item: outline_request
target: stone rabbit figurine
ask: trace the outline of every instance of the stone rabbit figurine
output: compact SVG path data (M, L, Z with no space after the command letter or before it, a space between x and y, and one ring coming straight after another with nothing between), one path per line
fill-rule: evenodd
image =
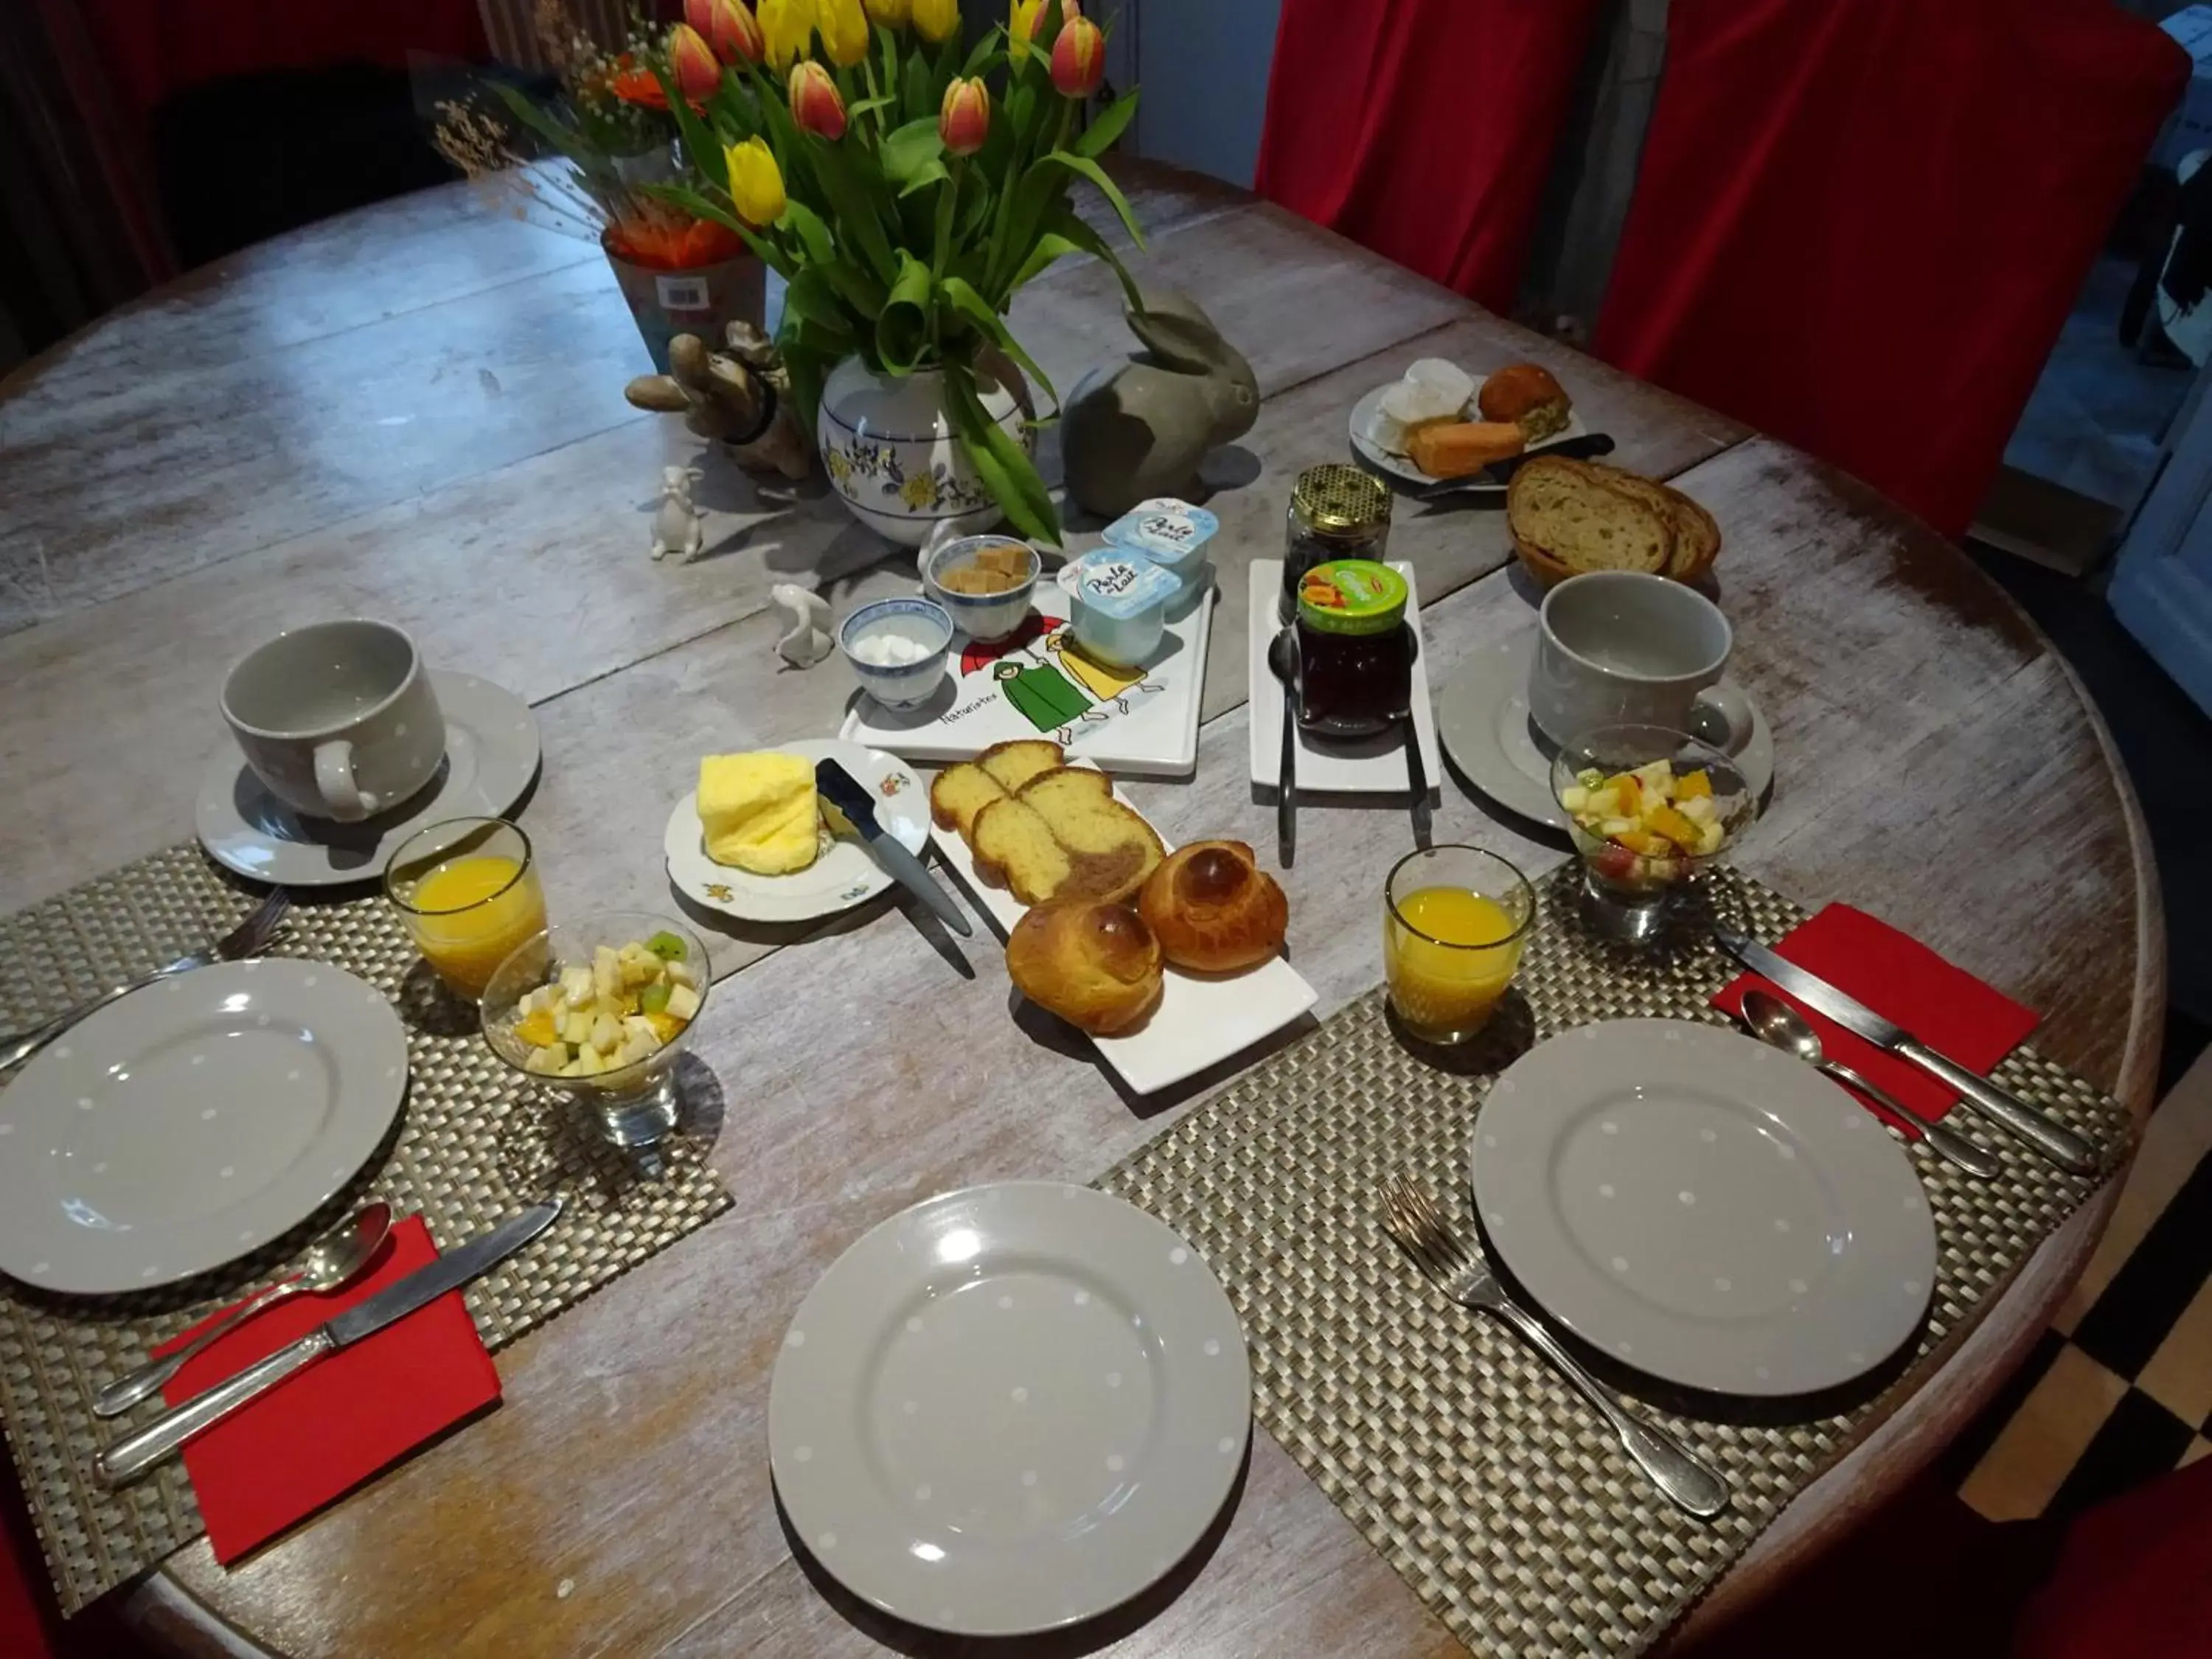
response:
M1084 509L1104 518L1118 517L1148 498L1189 495L1206 454L1249 432L1257 418L1259 398L1254 371L1243 356L1225 342L1202 309L1181 292L1167 291L1149 297L1143 312L1124 307L1128 325L1146 348L1119 364L1096 368L1087 374L1068 398L1061 423L1065 476L1070 495Z
M653 522L652 556L656 562L671 554L678 554L687 562L700 557L704 547L703 525L692 501L692 485L702 476L699 469L672 465L663 467L661 498Z

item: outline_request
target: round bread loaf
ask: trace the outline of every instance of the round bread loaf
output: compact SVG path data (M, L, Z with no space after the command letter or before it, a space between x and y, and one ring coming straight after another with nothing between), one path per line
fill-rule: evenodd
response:
M1129 1029L1147 1016L1160 995L1164 979L1162 947L1139 914L1126 902L1076 900L1045 903L1029 909L1012 929L1006 947L1007 967L1013 983L1026 997L1091 1035L1109 1035Z
M1139 895L1139 908L1169 962L1179 967L1206 972L1233 972L1253 967L1273 956L1281 947L1288 921L1287 900L1279 883L1258 867L1252 847L1238 841L1211 841L1191 843L1171 854L1151 876Z
M1485 422L1514 422L1521 426L1529 443L1539 442L1565 428L1571 416L1571 405L1565 392L1551 372L1534 363L1518 363L1501 369L1485 378L1477 397L1478 410Z

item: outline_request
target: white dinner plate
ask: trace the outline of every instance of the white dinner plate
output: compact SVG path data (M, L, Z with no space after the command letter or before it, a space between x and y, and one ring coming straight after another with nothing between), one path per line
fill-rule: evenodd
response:
M1248 634L1248 694L1250 772L1254 781L1272 789L1279 786L1284 708L1283 687L1267 662L1267 647L1280 628L1278 606L1284 567L1279 560L1255 560L1250 567ZM1301 730L1294 767L1296 788L1301 793L1407 793L1410 787L1402 735L1396 729L1370 739L1346 741L1318 738ZM1443 775L1425 648L1420 646L1419 605L1414 568L1408 562L1393 561L1392 565L1406 580L1409 594L1405 620L1418 642L1411 684L1414 722L1431 795L1437 793Z
M196 805L196 829L202 845L218 863L253 880L299 888L330 887L378 879L392 852L419 830L433 823L459 817L502 817L526 793L540 763L540 738L532 710L520 697L486 680L448 670L431 670L431 678L447 729L447 757L429 786L393 810L353 825L303 817L268 792L234 747L228 746L204 773Z
M0 1094L0 1271L46 1291L119 1293L181 1279L250 1253L309 1216L356 1175L391 1127L404 1096L409 1057L404 1029L385 994L339 968L286 957L210 965L159 981L94 1013L33 1057Z
M1729 1030L1688 1021L1638 1018L1586 1024L1540 1042L1498 1076L1477 1115L1471 1153L1474 1200L1492 1249L1547 1314L1597 1348L1638 1369L1690 1387L1747 1395L1791 1395L1841 1384L1881 1364L1917 1329L1932 1291L1937 1245L1926 1197L1905 1152L1869 1110L1802 1061Z
M1529 720L1528 690L1536 638L1533 629L1499 643L1469 653L1449 678L1437 701L1436 718L1444 750L1465 777L1487 798L1526 817L1565 830L1570 821L1551 789L1551 768L1554 750ZM1752 712L1752 732L1743 750L1733 758L1756 799L1764 799L1772 785L1775 764L1774 734L1755 701L1734 679L1724 676L1721 684L1740 695Z
M748 921L799 922L836 915L889 889L894 879L860 842L821 830L820 855L806 870L766 877L714 862L705 852L695 791L676 804L665 831L665 853L671 881L682 894L703 907ZM929 837L929 811L926 789L915 772L896 757L841 738L801 740L777 745L777 750L816 763L832 758L872 793L878 823L909 851L920 854Z
M1376 387L1355 404L1349 420L1350 436L1355 453L1369 464L1414 489L1424 489L1450 481L1472 491L1491 491L1502 495L1508 486L1487 482L1480 477L1460 480L1442 480L1421 471L1406 455L1383 448L1369 435L1382 400L1397 381ZM1560 432L1530 447L1528 453L1539 453L1553 445L1588 433L1578 411L1571 410L1569 422ZM1476 391L1466 408L1472 410L1486 376L1473 376Z
M1243 973L1199 975L1167 966L1160 1000L1142 1025L1118 1034L1088 1037L1100 1055L1136 1094L1149 1094L1169 1087L1237 1054L1291 1023L1315 1006L1317 993L1279 954ZM975 869L970 850L957 829L932 825L932 835L942 862L955 872L1003 938L1019 922L1026 908L1006 888L984 882ZM1115 798L1131 805L1117 786Z
M944 1194L887 1219L848 1248L809 1292L787 1334L774 1370L768 1420L774 1481L797 1534L827 1571L872 1606L914 1625L981 1637L1064 1627L1111 1609L1162 1578L1205 1534L1233 1486L1249 1438L1251 1376L1237 1316L1208 1267L1172 1230L1122 1200L1081 1186L1018 1182Z

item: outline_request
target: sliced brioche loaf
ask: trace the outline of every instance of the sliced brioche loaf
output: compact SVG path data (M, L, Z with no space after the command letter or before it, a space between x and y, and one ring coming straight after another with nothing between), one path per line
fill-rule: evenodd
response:
M933 781L930 794L933 818L940 828L955 828L972 843L973 822L985 805L1013 793L1036 776L1065 764L1065 751L1057 743L1024 739L1002 743L986 749L973 761L948 767Z
M1060 744L1044 740L1020 739L994 744L979 754L975 762L1007 793L1016 793L1032 779L1044 772L1066 766L1066 753Z
M1675 534L1672 515L1665 507L1608 485L1595 468L1584 462L1540 455L1522 465L1508 489L1508 526L1516 544L1534 558L1575 574L1591 570L1624 569L1656 574L1667 570L1675 554ZM1532 563L1540 577L1559 578Z
M1059 842L1042 814L1012 797L1001 797L981 808L967 834L978 875L986 881L1006 887L1024 905L1042 904L1071 886L1076 872L1076 858Z
M1034 777L1017 795L986 804L975 817L968 839L981 878L1006 887L1025 905L1056 899L1123 899L1134 893L1164 856L1162 843L1142 817L1113 797L1110 778L1090 769L1055 769Z

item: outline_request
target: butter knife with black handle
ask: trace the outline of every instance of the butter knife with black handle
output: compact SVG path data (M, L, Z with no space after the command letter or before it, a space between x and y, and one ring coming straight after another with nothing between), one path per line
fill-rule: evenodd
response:
M921 898L945 924L964 938L973 936L972 926L956 902L931 876L919 859L880 825L876 815L870 791L833 759L823 759L817 764L817 783L821 794L849 822L888 874Z

